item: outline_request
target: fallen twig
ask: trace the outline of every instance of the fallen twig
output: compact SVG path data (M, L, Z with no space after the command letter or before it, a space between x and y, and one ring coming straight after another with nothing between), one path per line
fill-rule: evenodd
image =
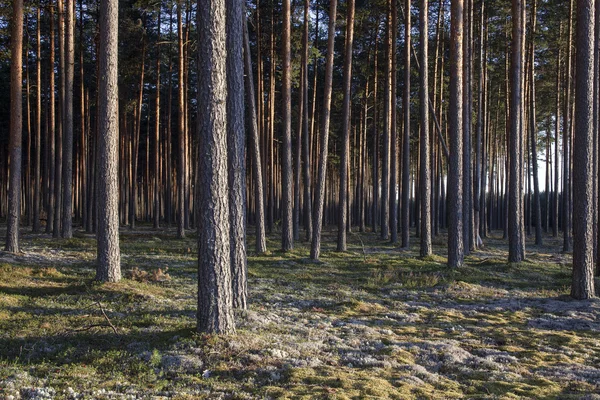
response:
M352 235L357 236L359 240L361 243L364 260L365 263L367 263L367 258L366 251L364 243L360 234L352 232L350 232Z
M92 324L82 328L73 330L73 332L78 332L87 331L94 328L99 327L110 327L116 335L117 334L118 334L117 328L115 327L107 315L100 301L96 301L95 305L96 304L99 307L101 312L107 323L105 324Z
M100 308L100 309L108 324L113 330L115 334L118 334L116 327L114 326L108 317L104 310L104 309L101 304L100 301L97 301L97 303Z

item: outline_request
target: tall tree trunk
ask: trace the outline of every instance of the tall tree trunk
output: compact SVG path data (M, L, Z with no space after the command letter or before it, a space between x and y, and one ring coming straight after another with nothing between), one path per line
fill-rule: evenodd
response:
M283 64L282 91L282 120L283 124L282 151L282 216L282 247L283 251L289 251L293 249L293 183L291 129L291 29L291 8L290 0L283 0L283 34L282 39L283 45L282 60Z
M464 220L463 229L464 250L467 256L474 247L473 228L473 188L472 165L472 103L472 43L473 35L472 30L473 10L473 0L465 0L464 25L464 60L463 67L464 71L463 82L465 87L463 93L464 99L463 114L463 183L464 187L463 196L463 216Z
M233 306L240 309L246 309L247 289L246 229L246 176L245 159L246 139L244 114L245 110L244 85L244 61L243 57L244 45L243 39L244 33L244 13L245 9L243 0L226 0L227 47L227 144L230 224L230 245L233 298Z
M58 0L58 31L59 53L59 65L58 69L59 83L59 91L58 114L55 138L55 175L54 186L55 202L53 232L53 237L58 238L61 232L62 214L62 202L63 188L62 177L63 139L65 99L65 54L64 31L64 13L63 0Z
M542 245L543 241L542 237L541 214L541 207L538 168L537 155L537 127L536 118L535 63L535 45L536 23L537 1L533 0L531 15L531 34L532 36L530 46L530 68L529 72L530 76L530 116L530 135L532 151L532 159L534 191L534 204L533 209L535 216L535 245ZM545 179L548 180L548 175Z
M142 34L142 50L140 78L140 83L134 119L134 128L132 134L132 145L131 174L129 208L129 219L130 229L134 229L135 227L137 215L138 195L138 170L140 139L142 118L143 96L144 89L145 69L146 44L145 31L145 26L143 26L144 31Z
M178 130L178 170L177 175L178 179L177 184L177 238L185 238L185 216L186 212L185 203L185 115L185 105L184 98L185 94L184 77L184 48L183 31L182 12L183 2L179 0L177 6L178 42L178 118L177 122Z
M25 226L31 226L33 203L32 205L31 174L31 148L32 144L31 109L31 82L29 70L29 60L30 36L27 28L24 33L25 35L25 39L24 48L27 49L24 60L25 80L25 119L26 153L23 167L25 170L23 183L25 183L22 194L24 202L25 220ZM26 27L29 25L29 17L26 13L24 23Z
M50 30L49 45L49 82L48 95L49 99L48 142L47 144L48 150L49 177L48 188L49 193L47 207L46 233L52 233L54 224L55 196L55 186L54 182L55 178L55 142L56 130L55 111L56 107L55 100L55 28L54 7L51 3L49 7Z
M553 203L553 215L552 219L553 231L553 237L558 237L559 211L559 168L560 160L559 143L560 139L559 138L561 115L560 117L561 107L560 99L561 97L561 60L562 50L560 45L559 47L557 56L556 65L556 106L555 117L554 140L555 161L554 162L554 180ZM562 38L562 22L559 28L559 39Z
M522 76L521 72L522 66L521 50L523 38L522 21L522 0L512 0L512 7L512 57L510 107L510 136L509 140L510 150L509 209L508 215L509 223L509 262L518 263L524 260L525 254L523 235L522 190L522 144L523 128L521 95L522 97Z
M452 268L462 267L464 258L463 237L463 206L462 202L463 198L463 174L462 164L463 160L462 135L463 123L462 119L463 95L463 35L463 0L451 0L451 27L450 62L450 97L449 101L450 159L448 174L448 210L449 214L448 227L448 266Z
M354 0L348 0L346 14L346 33L345 37L343 89L344 96L342 110L343 114L342 143L342 153L340 165L339 200L338 232L337 251L347 251L347 216L348 200L348 179L349 181L348 167L350 147L350 120L352 65L355 3Z
M304 95L303 84L307 71L305 63L302 62L300 68L300 90L298 90L299 99L298 104L298 114L295 147L293 179L294 177L293 188L293 240L296 241L300 239L300 223L301 189L301 177L302 173L301 169L302 157L302 144L303 132L302 127L304 123Z
M581 300L595 297L594 284L594 244L593 219L594 209L593 182L595 178L593 168L593 139L595 134L593 108L594 98L594 69L595 17L595 0L578 0L577 5L577 39L575 105L576 111L573 162L573 190L574 194L573 205L573 237L574 241L573 256L573 272L571 294L573 298Z
M373 103L372 135L373 139L373 144L372 167L373 173L372 188L373 192L372 207L372 232L375 233L377 232L379 209L378 205L379 199L379 134L378 91L378 41L378 29L377 31L375 41L375 49L373 75L374 82Z
M301 84L301 89L303 93L303 100L304 104L303 111L302 137L303 143L303 157L304 201L303 205L306 230L306 241L312 238L313 225L312 227L312 183L310 170L311 166L310 145L308 113L308 61L309 53L308 43L309 37L309 20L310 0L304 0L304 18L303 39L302 62L304 73ZM310 124L314 124L314 111L313 118Z
M10 97L10 135L9 140L10 174L7 225L6 251L12 253L19 253L19 230L21 210L21 195L22 131L22 76L23 54L23 0L13 0L13 13L11 21L11 79L10 86L11 90Z
M428 57L428 4L427 0L420 0L420 67L419 71L420 81L419 93L420 101L420 123L421 127L420 144L420 182L421 210L420 255L423 257L430 256L432 252L431 227L431 158L428 105L429 100Z
M390 139L391 143L390 148L390 191L389 196L391 243L397 243L398 239L398 147L397 114L396 100L397 92L397 42L398 20L397 0L392 0L391 13L392 18L391 27L391 41L392 45L391 52L391 75L390 108Z
M198 315L197 328L199 332L216 333L233 333L235 329L232 294L230 255L230 236L227 184L227 122L226 103L227 99L226 78L226 0L210 0L208 5L206 1L198 1L198 53L199 61L198 113L199 151L199 185L204 190L199 190L198 259Z
M324 95L321 136L321 148L318 169L318 179L316 188L315 207L313 217L313 234L311 246L311 259L318 260L320 252L321 236L325 199L326 173L328 150L329 129L331 105L334 52L335 30L335 25L337 13L337 0L331 0L330 5L327 52L326 70L324 86Z
M82 226L86 231L88 218L87 216L89 199L87 195L89 184L87 177L88 171L89 149L88 131L86 121L86 102L85 78L84 71L84 19L83 0L79 0L80 14L80 27L79 50L80 99L80 172L79 176L80 184L80 206L81 212Z
M41 30L40 5L37 9L37 28L36 57L36 126L35 149L35 169L34 180L33 219L33 232L37 234L40 230L40 210L41 188L41 106L42 104L41 97Z
M63 190L61 236L64 238L71 238L73 234L72 229L72 216L73 210L72 199L73 177L73 99L74 73L74 30L75 26L74 19L74 0L66 0L64 14L65 12L65 29L64 48L65 60L64 64L65 68L64 76L65 80L64 85L63 144L62 171L63 176L62 183Z
M154 188L153 193L153 229L159 229L160 225L160 190L161 186L160 177L160 126L161 128L160 119L161 79L161 57L160 48L161 26L161 11L159 7L157 19L157 44L156 48L157 52L156 59L156 91L155 114L155 119L154 142L155 147L154 152L154 175L153 184Z
M275 45L275 36L274 5L272 2L271 7L271 25L270 48L270 62L268 108L268 114L267 119L268 125L266 133L267 137L267 143L268 152L267 156L268 170L267 178L268 180L268 205L267 209L268 215L268 232L272 233L274 225L275 213L276 206L275 202L276 200L274 195L276 188L275 177L276 179L274 144L275 140L274 133L275 115L274 111L275 107Z
M98 188L97 195L98 220L97 235L97 261L96 280L115 282L121 279L119 239L118 192L118 56L118 0L101 0L100 7L100 41L99 64L103 79L100 79L99 90L98 132L97 179Z
M485 220L483 216L484 210L481 206L481 198L485 196L485 189L482 185L483 151L483 142L484 117L483 113L484 109L484 86L485 88L484 76L484 0L482 0L480 8L479 44L478 48L479 58L479 75L477 93L478 98L477 103L476 148L475 164L474 191L473 207L474 205L474 218L475 235L478 239L475 244L479 247L479 233L485 224Z
M563 211L563 252L568 252L572 250L571 235L571 214L572 210L571 205L571 160L570 156L571 150L570 141L571 125L570 121L571 105L571 99L572 57L573 15L574 0L570 0L569 23L568 21L567 48L566 71L565 87L564 91L565 95L563 117Z
M391 128L390 124L391 108L391 101L392 37L392 17L391 4L393 0L387 0L387 7L386 34L385 38L386 42L385 47L386 54L385 61L384 99L383 116L382 150L381 183L381 205L380 209L381 223L380 237L385 240L389 239L389 222L390 212L389 208L390 188L390 140L391 142L390 134Z
M409 236L410 221L409 217L410 203L410 138L411 126L410 103L410 97L411 89L410 85L411 73L411 51L412 47L411 40L411 14L410 12L411 0L406 0L405 24L404 37L405 35L404 52L404 98L403 96L404 123L402 161L402 224L401 244L404 249L409 247Z
M255 206L256 213L255 222L256 229L255 250L259 255L267 251L265 235L264 198L263 191L263 172L261 164L260 141L258 127L256 106L252 68L252 64L248 34L247 23L247 19L245 23L244 42L244 46L245 50L244 54L246 71L245 78L248 106L248 110L250 117L249 125L251 130L250 134L253 163L254 188Z

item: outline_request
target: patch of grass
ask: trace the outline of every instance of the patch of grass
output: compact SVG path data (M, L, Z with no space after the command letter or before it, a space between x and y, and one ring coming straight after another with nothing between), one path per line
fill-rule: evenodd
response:
M556 252L560 243L547 238L548 247L540 247L519 265L506 264L506 244L495 238L486 239L486 248L467 257L464 268L450 271L446 266L444 235L434 240L436 257L419 258L418 243L401 250L369 233L349 236L348 252L334 252L335 231L324 231L321 263L310 262L308 243L297 243L293 252L281 253L279 236L268 237L268 253L249 256L249 310L237 313L238 333L224 337L195 334L197 275L197 237L192 232L185 240L177 240L173 231L157 232L142 223L136 231L123 230L121 237L124 277L120 283L93 283L94 271L90 258L95 250L94 237L79 234L67 241L31 236L22 245L31 252L0 265L0 389L0 398L16 387L54 387L59 399L68 387L89 398L101 398L99 388L145 398L165 392L177 393L176 398L389 398L393 399L512 398L577 398L600 390L600 344L597 338L599 304L591 301L586 307L565 298L570 280L570 256ZM117 335L107 323L106 317L117 328Z

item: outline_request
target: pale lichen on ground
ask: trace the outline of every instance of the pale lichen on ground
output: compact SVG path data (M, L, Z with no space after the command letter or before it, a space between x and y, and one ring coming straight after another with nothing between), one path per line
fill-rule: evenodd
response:
M173 232L160 233L143 228L133 232L122 231L123 271L128 278L117 284L93 283L94 240L84 234L65 242L42 236L26 235L23 246L27 251L23 256L0 255L0 398L14 399L77 398L369 398L574 398L600 399L600 302L593 300L578 302L567 298L570 275L569 255L559 254L560 244L547 237L548 247L533 248L525 264L506 265L506 246L501 240L487 239L485 249L468 257L465 267L455 271L446 269L443 245L435 246L436 258L418 259L417 247L401 251L367 234L351 235L349 253L333 253L333 235L327 237L321 264L308 261L308 249L301 244L288 255L274 250L278 239L273 237L271 254L249 257L249 310L237 312L238 333L224 337L195 334L196 278L195 237L177 241ZM102 309L119 332L115 334L107 324ZM435 243L445 243L442 236Z

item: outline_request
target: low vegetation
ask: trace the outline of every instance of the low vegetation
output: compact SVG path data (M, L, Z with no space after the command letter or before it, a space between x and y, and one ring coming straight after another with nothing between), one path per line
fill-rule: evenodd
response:
M85 398L235 398L362 398L473 398L598 398L600 391L600 301L572 301L568 296L571 266L570 256L554 252L560 245L547 238L548 247L538 248L528 243L528 261L514 265L506 264L506 244L493 238L486 240L487 248L468 257L464 269L448 270L443 257L418 259L418 246L404 252L376 239L370 234L351 234L348 253L334 253L333 237L326 237L321 263L310 263L307 245L285 254L278 251L279 237L271 237L267 256L249 256L250 309L238 312L237 334L221 337L195 334L197 272L195 236L177 241L173 232L159 234L146 228L122 232L122 260L125 279L115 284L94 283L94 239L80 234L49 249L49 239L33 236L23 237L23 256L0 255L0 399ZM437 241L436 254L444 254L443 238Z

